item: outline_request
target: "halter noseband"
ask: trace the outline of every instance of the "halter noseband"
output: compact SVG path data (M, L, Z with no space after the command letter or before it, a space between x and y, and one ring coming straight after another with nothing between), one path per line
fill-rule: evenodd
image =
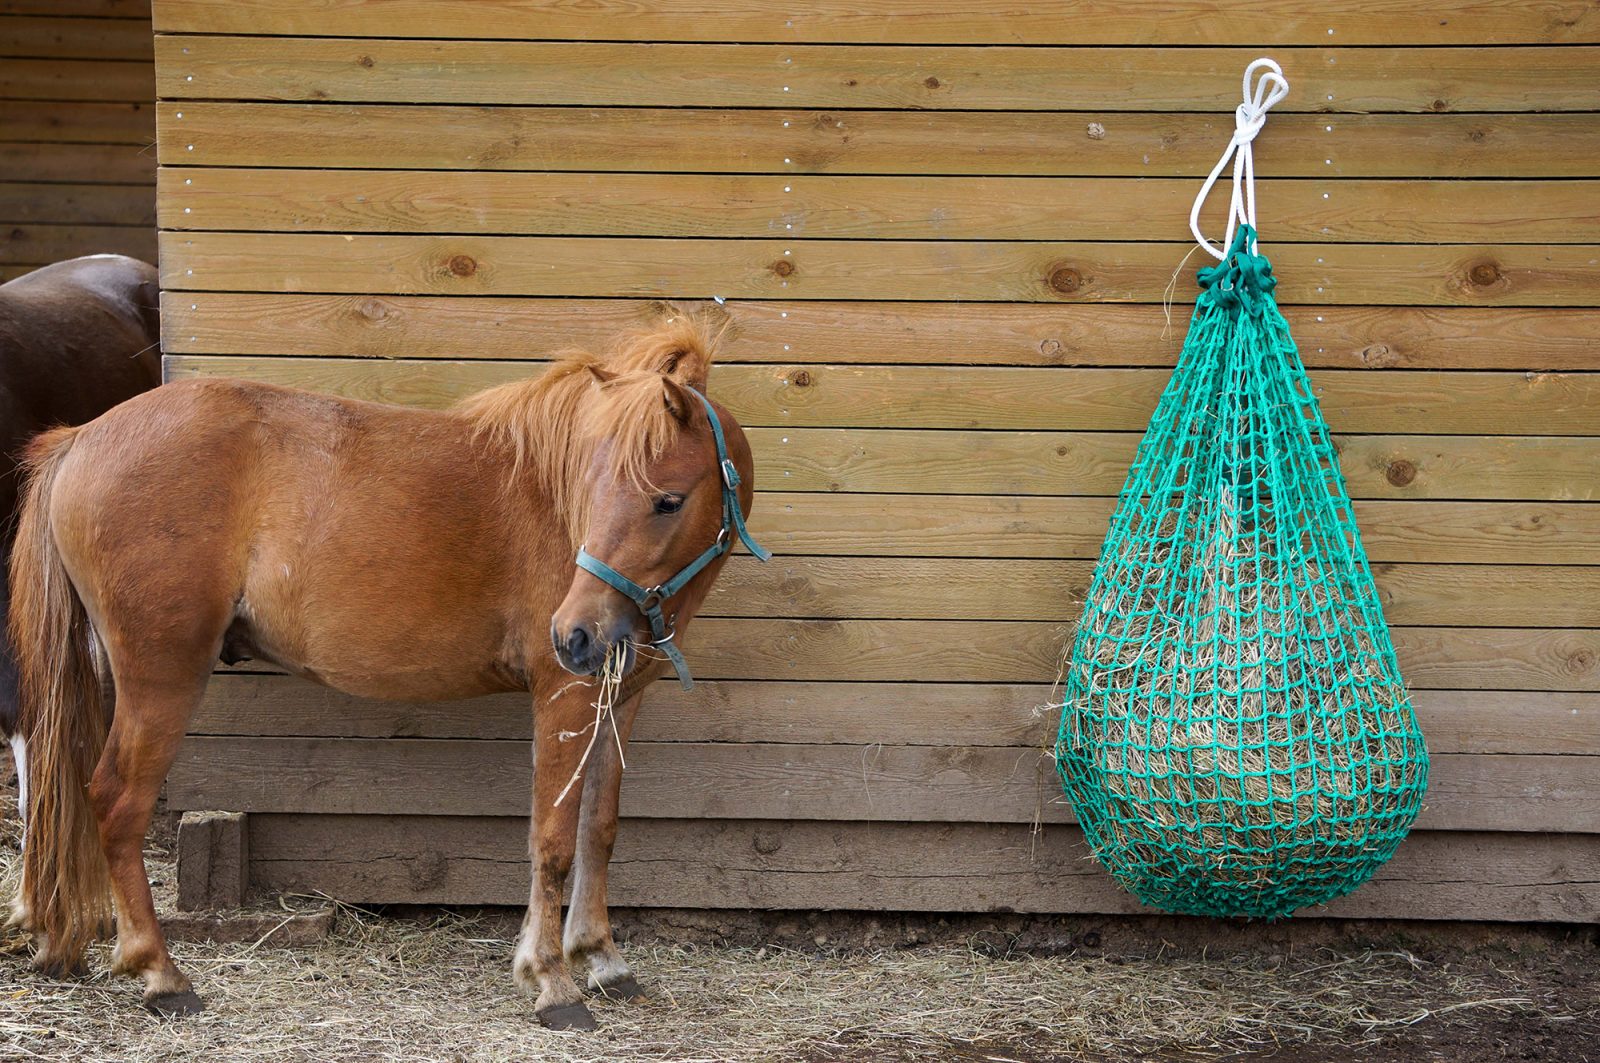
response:
M718 418L709 400L695 388L686 387L705 407L714 437L721 481L722 507L722 525L715 542L668 581L648 589L624 576L580 547L576 560L577 566L595 576L633 601L650 623L652 638L650 645L661 650L671 662L683 687L692 689L693 683L685 658L674 642L676 613L670 630L663 614L663 604L678 593L708 565L732 548L732 532L759 561L766 562L772 555L753 540L746 527L736 490L740 480L735 466L728 456L724 434Z

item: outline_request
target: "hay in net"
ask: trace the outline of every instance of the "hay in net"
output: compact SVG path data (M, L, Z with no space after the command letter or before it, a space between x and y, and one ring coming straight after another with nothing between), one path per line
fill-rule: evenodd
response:
M1098 858L1139 898L1170 910L1196 914L1276 916L1350 892L1393 853L1415 816L1426 782L1426 755L1383 618L1331 442L1286 325L1271 297L1270 266L1247 251L1243 226L1228 261L1208 272L1180 362L1151 422L1118 503L1063 673L1062 723L1055 754L1064 786Z

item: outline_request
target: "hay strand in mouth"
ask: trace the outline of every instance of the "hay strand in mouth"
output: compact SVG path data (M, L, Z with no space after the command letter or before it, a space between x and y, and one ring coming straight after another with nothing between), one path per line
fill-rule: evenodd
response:
M560 732L557 737L561 741L570 741L588 733L589 740L574 772L554 802L558 807L580 779L603 726L609 724L616 747L621 768L627 769L619 730L614 717L615 704L624 676L624 667L629 647L628 642L617 642L610 647L595 684L596 696L593 705L595 716L590 725L577 732Z

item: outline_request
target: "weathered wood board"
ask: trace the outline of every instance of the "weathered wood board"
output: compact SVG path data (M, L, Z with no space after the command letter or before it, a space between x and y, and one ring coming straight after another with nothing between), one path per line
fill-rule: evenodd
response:
M229 375L438 409L482 387L540 372L553 351L654 320L668 299L730 323L713 390L750 431L760 488L751 527L781 556L767 567L737 555L687 638L701 686L652 690L631 759L613 900L639 905L1122 912L1137 909L1085 856L1048 762L1050 684L1128 462L1181 343L1197 258L1186 261L1188 201L1232 131L1239 70L1258 53L1278 56L1295 87L1259 142L1262 226L1288 314L1332 429L1406 675L1434 754L1434 781L1418 832L1372 883L1327 915L1593 921L1600 917L1600 360L1600 15L1552 0L1263 4L1226 12L1195 0L1160 4L800 0L781 11L749 0L563 5L503 0L490 18L449 0L156 0L164 345L170 379ZM249 812L251 881L369 901L522 902L530 706L523 695L428 707L358 701L246 665L216 676L168 791L174 806ZM16 75L108 131L118 119L115 81L90 100L27 68ZM77 45L76 63L115 62L135 44L113 32ZM77 185L72 226L90 230L108 208ZM0 40L48 40L56 20L30 17ZM57 163L33 158L18 182L64 181Z
M48 3L14 0L0 8L0 280L18 276L46 263L85 254L122 253L156 262L155 201L155 86L149 0Z

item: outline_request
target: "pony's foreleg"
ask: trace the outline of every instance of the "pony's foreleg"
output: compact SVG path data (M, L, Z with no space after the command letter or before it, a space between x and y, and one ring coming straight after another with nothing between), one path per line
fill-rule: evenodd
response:
M203 1007L189 980L173 963L157 918L143 857L143 844L160 789L175 757L193 711L204 691L204 673L194 682L166 684L127 683L89 791L109 872L117 914L117 942L111 959L114 972L142 977L145 1006L162 1015L198 1013Z
M642 696L637 695L614 707L615 734L605 725L585 769L573 888L563 941L565 954L570 965L587 965L589 987L610 996L630 1000L642 996L639 984L614 943L607 905L607 875L617 831L619 795L623 769L617 745L625 748Z
M573 863L582 786L575 786L557 803L581 762L588 740L583 728L593 720L593 686L577 682L536 709L534 719L534 770L530 832L532 879L529 904L513 962L513 975L522 990L536 997L535 1012L542 1025L559 1029L592 1029L596 1026L566 965L561 940L562 895L566 879ZM536 692L557 685L554 681L536 686Z

